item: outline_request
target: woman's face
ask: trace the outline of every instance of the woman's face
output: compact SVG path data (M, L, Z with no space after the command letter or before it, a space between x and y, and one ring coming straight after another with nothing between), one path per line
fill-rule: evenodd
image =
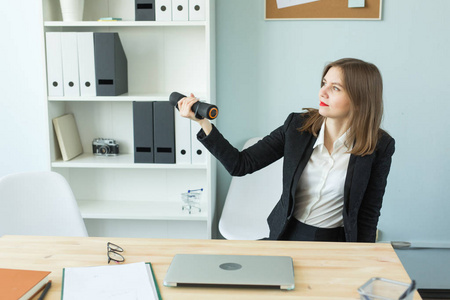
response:
M340 119L343 121L347 121L349 119L351 106L351 102L347 92L344 87L343 80L343 75L341 69L337 67L331 67L328 71L323 79L322 86L319 92L319 98L320 102L319 113L323 116L329 118L336 119Z

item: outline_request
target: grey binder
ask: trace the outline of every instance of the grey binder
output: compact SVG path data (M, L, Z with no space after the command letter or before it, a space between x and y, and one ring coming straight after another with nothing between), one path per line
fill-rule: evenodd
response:
M135 0L135 20L138 21L155 21L155 0Z
M104 32L100 33L94 32L95 73L96 77L96 90L97 96L116 96L128 92L128 82L127 59L119 37L118 33Z
M134 141L134 163L154 163L153 130L153 102L133 102L133 119Z
M174 111L174 106L168 101L158 101L153 103L153 113L154 145L154 163L175 163L175 134Z

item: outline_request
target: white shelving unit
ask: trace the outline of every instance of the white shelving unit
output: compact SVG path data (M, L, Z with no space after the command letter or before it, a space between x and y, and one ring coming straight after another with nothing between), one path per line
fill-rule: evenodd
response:
M105 0L85 1L83 22L62 22L59 0L43 0L43 32L59 31L64 32L118 32L128 60L128 93L113 97L44 97L48 110L49 148L52 170L62 174L68 181L77 199L81 212L91 236L117 236L165 238L211 238L215 212L215 163L208 154L206 163L201 165L173 164L135 164L133 153L133 120L132 101L167 101L172 91L188 94L192 92L203 101L215 103L214 0L206 0L206 20L178 22L134 21L134 0ZM82 143L84 154L69 161L62 161L51 119L67 113L74 113ZM92 140L97 137L112 138L119 143L120 155L113 157L97 157L92 154ZM201 212L193 210L191 214L182 209L181 193L202 187ZM121 17L124 21L110 22L97 22L99 18L108 16Z

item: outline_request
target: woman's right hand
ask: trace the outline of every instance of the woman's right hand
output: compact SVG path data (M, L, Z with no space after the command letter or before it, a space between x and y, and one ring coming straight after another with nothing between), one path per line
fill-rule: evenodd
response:
M191 93L189 97L185 97L178 101L178 108L181 116L192 120L197 122L201 119L195 118L195 114L192 110L192 105L200 100L194 96L195 95Z
M195 103L200 100L194 96L195 95L191 93L189 97L185 97L178 101L178 108L181 116L187 118L188 118L198 123L199 123L206 135L209 135L212 129L212 126L208 119L204 118L205 119L199 119L195 117L195 113L192 111L192 107L194 103Z

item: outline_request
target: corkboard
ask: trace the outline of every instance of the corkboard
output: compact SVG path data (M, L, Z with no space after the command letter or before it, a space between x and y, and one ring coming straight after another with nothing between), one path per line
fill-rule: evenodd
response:
M365 0L365 8L348 8L348 0L321 0L314 2L278 9L276 0L265 0L265 19L268 20L304 19L315 19L319 20L324 19L371 20L381 20L382 0Z

